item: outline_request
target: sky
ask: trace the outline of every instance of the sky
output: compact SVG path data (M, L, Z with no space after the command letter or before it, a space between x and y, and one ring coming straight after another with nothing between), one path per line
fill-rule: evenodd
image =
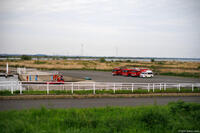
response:
M113 56L146 57L169 57L192 58L200 58L200 0L0 0L0 54L37 54L60 55L72 55L95 56Z

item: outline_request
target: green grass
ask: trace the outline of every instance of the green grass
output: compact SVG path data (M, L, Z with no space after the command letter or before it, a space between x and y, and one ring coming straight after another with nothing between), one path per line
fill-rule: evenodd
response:
M174 76L188 77L199 78L200 78L200 74L198 73L190 73L186 72L180 73L166 72L168 73L160 73L160 75Z
M154 93L155 92L156 93L166 93L164 92L168 93L199 93L200 91L200 89L195 87L193 92L192 92L191 88L181 88L180 91L176 88L169 88L165 90L161 89L163 90L155 89Z
M14 110L10 111L0 111L0 125L1 133L162 133L176 133L180 130L196 130L200 131L200 104L186 103L181 101L174 103L170 103L164 106L153 105L149 106L127 107L107 107L99 108L71 109L48 109L44 107L40 109L31 109L18 111Z
M28 90L30 91L22 91L23 94L28 95L43 95L47 94L47 91L32 91Z
M0 92L0 96L7 96L12 95L10 91L6 90L1 90Z
M48 62L44 61L41 61L37 60L33 62L35 63L33 64L46 64Z
M162 89L163 90L157 89L156 90L155 88L154 93L152 89L150 89L149 93L147 89L134 89L132 93L132 90L115 90L115 93L114 93L113 89L105 90L106 89L101 90L97 90L96 89L95 94L141 94L156 93L200 93L200 88L194 87L194 91L193 92L191 88L181 88L180 91L176 88L167 88L166 90ZM50 89L49 94L56 95L64 95L62 94L67 95L65 94L71 95L72 93L72 91L70 90L51 90ZM46 95L47 93L47 91L46 90L42 91L34 91L31 90L27 91L23 91L22 93L25 95ZM74 90L73 93L74 94L82 95L93 94L93 90ZM11 92L7 90L2 90L4 91L0 91L0 96L10 96L12 95ZM21 93L18 91L14 91L14 93L13 95L17 95Z

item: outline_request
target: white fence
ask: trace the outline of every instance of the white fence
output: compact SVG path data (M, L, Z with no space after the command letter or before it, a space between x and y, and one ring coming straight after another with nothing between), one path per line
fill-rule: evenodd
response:
M47 94L49 94L49 91L55 90L70 91L71 91L72 95L76 90L92 90L94 95L97 90L112 90L114 94L116 90L130 90L133 92L134 90L143 89L154 92L157 89L161 90L165 90L169 88L177 89L179 91L184 88L192 91L193 93L194 89L195 88L196 88L200 89L200 83L119 83L99 82L66 82L62 84L51 84L51 82L30 82L12 81L0 81L0 90L7 90L11 91L11 94L18 90L22 95L23 91L46 91Z

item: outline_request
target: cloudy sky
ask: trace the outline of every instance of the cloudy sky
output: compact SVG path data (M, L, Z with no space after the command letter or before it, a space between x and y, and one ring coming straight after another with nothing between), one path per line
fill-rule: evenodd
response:
M189 57L200 58L200 0L0 0L0 53L17 54L44 54L55 55L59 54L66 55L106 56L120 56L143 57Z

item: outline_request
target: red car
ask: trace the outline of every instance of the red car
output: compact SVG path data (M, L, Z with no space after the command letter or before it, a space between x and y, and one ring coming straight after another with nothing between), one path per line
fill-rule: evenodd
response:
M114 68L112 71L112 74L113 76L118 75L127 76L138 77L142 77L140 76L141 74L142 73L147 71L150 69L144 68L133 68L129 69L125 68L125 69L118 68Z
M129 76L136 77L140 75L140 70L136 69L131 69L129 72Z
M122 73L122 69L120 68L115 68L112 70L112 74L113 76L117 75L121 75Z
M130 71L133 69L122 69L122 74L120 75L125 76L131 76L130 73Z
M146 71L147 70L149 69L143 69L145 68L141 69L137 68L132 68L130 69L122 69L122 74L120 75L126 76L139 77L141 73Z

